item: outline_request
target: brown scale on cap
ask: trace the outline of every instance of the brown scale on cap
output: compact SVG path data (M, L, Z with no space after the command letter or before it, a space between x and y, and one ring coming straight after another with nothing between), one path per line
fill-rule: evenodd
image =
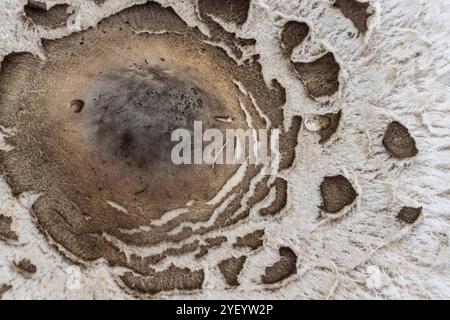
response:
M331 96L337 92L339 88L339 79L340 66L336 61L333 53L329 52L324 55L311 62L293 62L293 65L299 76L303 84L308 95L314 98L318 98L327 96Z
M251 249L251 250L255 250L262 246L264 242L265 241L261 238L263 237L265 232L264 229L260 229L255 231L251 233L249 233L241 237L237 237L236 241L233 245L233 247L237 248L238 247L247 247Z
M219 237L209 238L205 239L205 244L201 245L200 248L199 252L195 255L195 258L199 259L207 255L210 249L219 247L224 243L227 241L227 237L223 236L217 236Z
M336 213L342 209L346 206L352 204L358 195L349 181L342 175L335 176L325 176L320 186L321 193L323 202L321 209L328 213Z
M28 259L23 259L18 262L14 262L13 264L16 269L22 274L27 277L29 277L36 273L37 271L37 267Z
M396 158L401 159L412 157L418 154L418 150L416 147L416 143L414 139L410 134L408 129L397 121L392 121L388 126L386 130L382 141L383 145L386 149L392 156Z
M12 219L13 218L5 216L1 214L0 215L0 240L9 241L17 241L18 239L18 235L11 229Z
M319 143L324 143L330 139L336 131L339 125L341 117L341 110L337 113L329 113L324 115L318 116L322 119L323 119L326 124L326 125L321 128L318 133L319 133L320 137Z
M27 5L25 5L24 10L26 15L37 25L43 26L51 28L55 28L63 26L67 23L68 18L70 17L71 13L68 12L69 4L57 4L52 7L48 9L47 8L46 4L40 1L29 1Z
M248 11L250 0L228 0L224 1L204 0L199 0L197 9L200 17L208 27L211 34L211 39L217 43L222 42L226 43L230 48L234 55L239 59L241 58L243 54L241 48L242 47L254 45L257 40L251 39L238 38L235 33L226 31L219 23L214 20L211 16L215 16L226 21L233 21L239 25L244 23L247 19Z
M279 143L279 148L281 157L279 167L280 170L287 169L291 168L294 163L296 154L295 153L295 148L292 148L293 145L297 145L298 141L298 135L301 128L302 122L302 118L299 116L293 116L291 127L287 130L284 131L280 138Z
M270 94L272 98L275 105L281 108L286 102L286 90L276 79L272 79L271 84Z
M355 0L335 0L333 6L339 9L345 17L351 20L354 25L360 33L365 33L368 29L367 22L368 18L374 13L368 13L368 9L370 6L370 2L362 2Z
M204 270L190 270L178 265L157 273L152 267L168 257L185 255L217 245L207 233L233 225L247 218L252 207L269 194L268 178L264 178L260 188L245 203L244 196L250 193L253 180L261 171L262 165L249 165L241 181L214 204L208 203L237 171L240 165L175 165L171 160L171 151L175 143L170 141L171 134L177 127L192 130L193 120L203 121L203 129L248 128L246 116L240 104L240 98L245 103L255 129L262 129L267 125L260 116L255 104L268 116L273 129L283 125L283 106L286 97L284 88L275 80L267 87L257 58L240 66L222 49L205 43L209 39L196 28L190 29L171 7L165 8L153 2L126 9L100 22L98 26L57 40L41 40L48 59L44 61L27 53L16 53L5 57L0 73L0 125L7 127L17 127L17 133L13 139L14 149L8 152L0 151L0 170L16 195L32 190L43 193L31 210L40 229L65 253L80 264L104 258L111 267L119 266L140 274L125 273L120 276L125 287L133 292L153 294L162 291L198 289L202 287ZM270 215L285 206L287 183L276 179L276 199L270 209ZM159 254L144 256L128 252L129 247L155 247L166 244ZM296 136L289 131L283 131L280 138L287 142L285 155L295 148L297 141L283 135ZM188 210L167 221L157 223L169 211L180 208ZM234 199L211 221L214 212L233 194ZM233 122L220 122L215 119L219 115L231 116ZM225 31L218 26L214 26L213 39ZM242 84L248 94L243 94L233 80ZM243 42L228 34L234 44ZM184 222L196 225L183 227Z
M146 276L135 275L131 272L126 272L119 278L126 287L125 289L127 290L131 289L133 294L144 295L154 295L164 291L168 291L179 290L184 291L189 290L189 291L201 289L204 281L204 270L191 270L188 268L181 268L171 265L169 268L160 272L153 270Z
M249 8L250 6L251 0L224 0L220 1L214 0L199 0L199 6L205 14L211 15L221 19L227 22L233 22L238 25L242 25L247 21Z
M276 192L275 199L270 206L269 206L265 208L261 209L260 214L264 216L269 215L274 215L278 213L283 209L284 209L287 203L287 187L288 189L287 181L281 178L276 178L276 179L274 183L275 191Z
M238 258L232 257L224 260L219 263L219 269L225 279L226 284L233 286L239 286L239 276L242 270L247 259L245 255Z
M277 283L297 273L297 269L296 265L297 261L297 257L295 253L288 247L280 247L279 249L280 259L275 263L271 266L267 267L264 274L261 279L264 284L272 284Z
M302 22L294 21L289 21L284 24L280 36L280 44L286 55L290 57L294 48L301 44L307 36L309 32L309 27L306 23Z
M420 217L422 213L422 207L417 208L404 206L401 209L397 216L398 219L404 222L409 224L413 224Z

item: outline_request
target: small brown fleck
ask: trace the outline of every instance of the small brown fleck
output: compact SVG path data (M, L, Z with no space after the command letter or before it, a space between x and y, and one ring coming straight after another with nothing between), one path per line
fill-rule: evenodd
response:
M390 154L396 158L402 159L415 156L418 152L415 141L411 136L408 129L397 121L392 121L388 126L385 132L382 142L383 145Z
M238 280L239 275L242 270L247 258L246 256L242 256L238 258L232 257L228 259L224 260L219 263L219 268L221 272L225 279L225 281L228 285L233 286L237 286L240 284Z
M323 181L320 186L323 201L323 205L319 208L329 213L335 213L339 211L345 207L353 203L357 196L358 195L349 181L342 175L335 176L328 176L324 177Z
M266 268L265 273L262 277L262 282L265 284L273 284L281 281L297 273L297 266L296 268L297 257L295 253L288 247L280 247L279 249L280 259L276 263L271 266Z
M422 207L417 208L404 206L400 211L397 216L398 219L406 223L411 224L415 222L419 217L422 213Z
M309 32L309 27L306 23L302 22L294 21L289 21L284 24L280 37L280 43L282 48L286 54L290 57L294 48L298 46L307 36Z
M14 262L14 266L16 267L19 272L26 276L30 276L36 273L37 269L37 268L34 264L33 265L29 259L23 259L18 262Z

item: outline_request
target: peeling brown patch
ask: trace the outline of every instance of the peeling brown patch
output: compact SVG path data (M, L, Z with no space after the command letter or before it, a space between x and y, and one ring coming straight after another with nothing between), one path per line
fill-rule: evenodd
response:
M335 176L328 176L324 177L323 181L320 186L323 202L321 209L329 213L335 213L339 211L345 207L353 203L357 196L358 195L349 181L342 175Z
M355 0L335 0L333 6L339 9L346 18L350 19L359 32L364 34L368 29L367 22L368 18L374 13L368 13L368 9L370 6L370 2L362 2Z
M295 155L296 150L295 148L298 143L298 135L301 128L302 120L301 116L293 116L291 127L287 130L285 130L284 134L280 136L279 145L280 155L281 157L279 166L280 170L289 169L294 164L296 153Z
M227 241L227 237L223 236L219 236L219 237L205 239L206 244L201 245L200 247L200 251L195 255L195 258L199 259L203 257L208 254L209 250L213 248L219 247L224 243Z
M25 13L35 24L51 28L55 28L60 27L65 25L67 21L71 14L72 13L68 13L69 4L57 4L49 9L48 11L45 3L34 1L30 1L24 8Z
M237 237L236 241L233 245L233 247L248 247L252 250L256 250L257 249L263 245L264 241L262 238L263 237L265 232L264 229L260 229L255 231L251 233L249 233L242 237Z
M11 285L3 284L1 285L0 286L0 299L4 298L3 297L3 293L4 295L5 293L13 288Z
M168 269L158 272L154 270L147 276L137 276L130 272L124 273L120 278L127 287L138 293L145 295L154 295L163 292L167 292L175 290L186 291L201 289L204 281L204 272L202 269L193 271L188 268L181 268L171 265Z
M13 263L16 269L25 276L28 277L29 277L36 273L37 272L37 268L34 264L33 265L29 259L23 259L18 262L15 262Z
M412 224L417 221L417 219L421 216L422 212L422 207L416 208L403 206L397 216L398 219L406 223L411 224Z
M219 268L221 272L225 279L225 281L228 285L233 286L239 286L239 280L238 282L239 275L241 272L247 259L247 257L246 256L242 256L238 258L233 257L224 260L219 263Z
M262 277L262 282L265 284L272 284L277 283L297 273L297 266L296 268L297 257L295 253L288 247L280 247L279 252L280 256L280 260L271 266L266 268L265 273Z
M302 82L308 95L314 98L318 98L326 96L331 96L339 90L339 83L338 79L339 75L340 67L336 61L333 53L329 52L324 55L311 62L293 62L294 67L298 74L300 79Z
M418 154L418 150L414 139L410 134L408 129L397 121L392 121L388 126L386 130L382 141L383 145L390 154L396 158L401 159L412 157Z
M46 2L41 0L28 0L28 3L27 3L29 7L35 9L48 10Z
M287 181L281 178L277 178L274 183L275 188L276 192L275 199L270 206L265 208L261 209L260 214L264 216L269 215L274 215L278 213L283 209L284 209L287 203Z
M292 54L293 49L303 42L303 41L307 36L309 32L309 27L306 23L302 22L294 21L289 21L284 24L280 37L280 44L286 55L290 57Z
M209 15L208 9L212 10L213 7L219 9L213 9L219 12L223 11L223 7L222 3L227 3L225 2L219 1L204 0L198 2L198 10L200 18L206 23L208 27L211 34L211 39L217 43L224 42L231 50L235 56L239 59L243 57L242 47L251 46L255 45L256 41L255 39L246 39L237 37L235 33L227 31ZM259 56L254 56L253 59L254 61L259 59ZM244 16L240 12L241 20ZM210 7L206 6L211 3ZM230 1L228 3L231 3L235 1ZM222 16L226 16L226 13Z
M6 241L17 241L18 237L16 233L12 230L11 231L12 218L0 214L0 239Z
M326 126L322 127L319 131L320 138L319 143L324 143L328 141L336 131L339 125L341 117L341 110L337 113L330 113L323 115L319 116L326 122Z
M249 8L250 6L251 0L224 0L220 1L214 0L199 0L199 6L203 14L210 15L217 17L224 21L229 22L233 22L238 25L242 25L247 21Z

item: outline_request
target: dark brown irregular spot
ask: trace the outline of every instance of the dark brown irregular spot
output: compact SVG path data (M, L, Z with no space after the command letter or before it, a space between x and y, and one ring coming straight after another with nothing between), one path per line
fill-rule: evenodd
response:
M41 0L28 0L28 6L31 8L36 9L47 10L47 5L45 1Z
M217 237L204 239L206 243L200 246L200 250L195 256L195 258L199 259L205 256L209 251L209 249L216 248L220 246L225 242L227 241L227 237L223 236L222 236Z
M374 13L368 13L368 9L371 3L367 2L360 2L356 0L335 0L333 6L339 9L345 17L351 20L360 33L365 33L368 29L367 22L368 18Z
M97 5L101 5L105 3L107 0L94 0L94 1Z
M264 216L269 215L274 215L280 212L286 206L287 202L287 181L281 178L276 178L275 183L274 181L275 189L275 199L270 206L265 208L261 209L260 214Z
M67 21L71 14L72 13L68 13L69 4L57 4L49 9L48 10L42 5L35 1L34 0L33 4L28 3L24 8L26 14L35 24L51 28L56 28L65 25Z
M337 113L330 113L323 115L319 116L328 124L322 128L319 132L320 138L319 143L324 143L330 139L332 135L336 132L337 128L338 128L341 117L341 110Z
M338 175L336 176L328 176L324 177L323 181L320 186L323 204L320 208L325 211L329 213L335 213L339 211L345 207L353 203L357 196L358 195L349 181L342 175Z
M37 272L37 268L34 264L33 265L29 259L23 259L18 262L14 262L14 265L19 272L28 277L31 276Z
M288 169L293 165L295 159L296 153L296 147L298 143L298 135L301 128L302 120L301 116L293 116L291 127L287 130L284 130L283 134L280 136L279 143L280 157L279 170Z
M339 83L338 79L339 75L340 67L336 61L333 53L329 52L323 56L311 62L293 62L294 67L298 74L300 79L302 82L308 95L314 98L318 98L326 96L331 96L339 90Z
M309 32L309 27L306 23L302 22L294 21L288 21L283 27L280 37L280 44L286 55L290 57L294 48L298 46L307 36Z
M167 292L175 290L189 291L201 289L204 281L204 271L201 269L192 271L188 268L182 268L171 265L168 269L158 272L154 270L147 276L139 276L135 275L131 272L125 272L120 278L127 287L141 294L155 295L161 292Z
M227 22L233 22L238 25L242 25L247 21L250 4L251 0L223 0L219 1L215 0L199 0L199 6L205 14L211 15L219 18Z
M76 99L71 102L70 106L73 112L78 113L80 113L83 109L85 104L83 100L77 99Z
M11 285L3 284L1 285L0 286L0 299L2 299L3 295L4 294L8 291L12 289L12 286Z
M415 156L418 152L414 138L410 134L408 129L397 121L392 121L388 126L385 132L382 142L383 145L390 154L396 158L402 159Z
M242 237L237 237L236 241L233 245L234 248L239 247L248 247L252 250L255 250L263 245L264 241L262 238L263 237L265 232L264 229L260 229L246 235Z
M0 239L6 241L17 241L18 237L16 233L12 230L11 231L12 218L0 214Z
M400 211L397 216L398 219L406 223L411 224L415 222L419 218L422 213L422 207L417 208L404 206Z
M281 281L297 273L297 266L296 268L297 257L295 253L288 247L280 247L279 252L280 256L280 260L271 266L266 268L265 273L262 277L262 282L265 284L273 284Z
M243 268L247 258L246 256L242 256L238 258L232 257L228 259L224 260L219 263L219 268L221 272L225 279L225 281L228 285L233 286L237 286L240 284L238 280L239 275L241 272Z

